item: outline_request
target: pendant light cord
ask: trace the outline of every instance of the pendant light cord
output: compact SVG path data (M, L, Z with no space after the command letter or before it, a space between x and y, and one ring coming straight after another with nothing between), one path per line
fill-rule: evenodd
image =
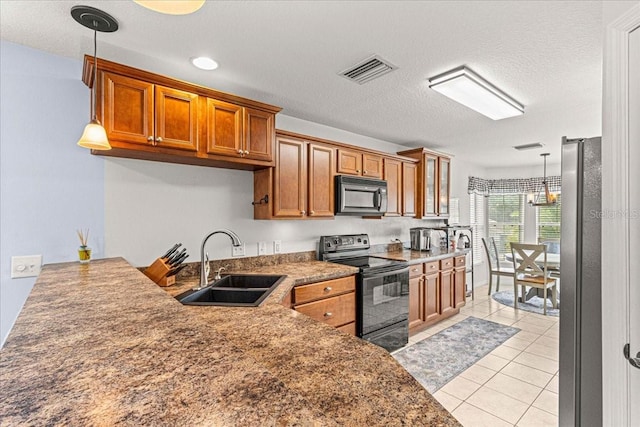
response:
M91 93L92 97L92 120L97 120L97 112L96 114L97 106L96 94L97 76L97 30L94 29L94 74L93 89Z

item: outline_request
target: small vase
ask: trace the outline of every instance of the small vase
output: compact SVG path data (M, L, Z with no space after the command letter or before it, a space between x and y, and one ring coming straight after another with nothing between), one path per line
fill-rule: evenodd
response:
M91 248L90 248L86 246L80 246L78 249L79 263L84 264L89 263L91 259Z

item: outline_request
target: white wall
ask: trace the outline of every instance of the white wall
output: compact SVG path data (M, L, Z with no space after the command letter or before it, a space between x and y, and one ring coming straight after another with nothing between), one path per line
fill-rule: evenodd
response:
M81 81L82 63L3 41L0 47L0 230L0 339L4 342L35 281L35 278L10 279L11 256L43 254L43 263L51 263L77 260L78 240L75 229L90 228L89 243L96 257L103 256L104 233L103 228L104 201L103 184L103 161L75 144L89 118L89 91Z

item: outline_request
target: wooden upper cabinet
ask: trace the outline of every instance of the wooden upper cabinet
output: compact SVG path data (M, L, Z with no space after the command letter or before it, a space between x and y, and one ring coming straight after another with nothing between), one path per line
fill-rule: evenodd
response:
M397 153L400 155L410 157L418 160L417 173L417 210L416 217L421 218L437 217L446 218L449 216L450 184L450 178L451 170L449 157L430 152L424 149L420 148Z
M345 174L369 177L374 178L382 178L383 172L383 157L379 155L341 148L338 148L338 165L337 170L338 174Z
M417 168L415 163L407 162L402 162L402 216L415 217L416 215L416 206L417 174Z
M278 138L276 146L276 162L277 166L274 171L274 200L273 217L304 217L306 214L306 196L307 188L306 165L306 143L297 139L285 138Z
M104 60L98 58L97 105L97 115L104 125L113 149L105 151L93 150L93 154L237 169L254 170L274 166L275 116L280 108L182 81ZM90 88L93 84L93 70L95 65L92 57L85 56L83 80Z
M156 85L155 90L155 146L172 148L191 151L197 151L198 147L198 95L187 92Z
M338 165L337 170L338 174L361 175L362 167L362 154L361 152L340 148L337 150L338 154Z
M402 215L403 184L402 179L402 162L396 159L384 158L384 178L387 182L387 211L385 216L398 216Z
M231 156L239 156L243 154L242 147L243 117L243 108L237 105L217 100L210 98L206 98L207 136L207 153Z
M103 101L98 103L98 109L97 114L106 130L109 141L115 146L130 144L153 145L154 139L154 85L146 82L112 73L100 73L102 84L98 86L98 98Z
M275 115L272 113L247 107L244 110L244 154L246 158L258 160L269 161L273 161L273 154L275 127Z
M374 178L382 178L383 174L383 160L382 156L366 153L362 154L362 163L363 167L362 172L362 176Z
M335 148L310 143L308 147L308 215L311 217L334 217L334 181L335 171L334 167L335 161Z

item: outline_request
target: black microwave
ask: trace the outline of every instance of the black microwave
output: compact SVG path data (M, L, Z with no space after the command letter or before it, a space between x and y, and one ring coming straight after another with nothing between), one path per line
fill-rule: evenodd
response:
M341 215L378 216L386 213L387 209L387 182L379 179L366 178L343 175L337 175L335 178L335 215Z

